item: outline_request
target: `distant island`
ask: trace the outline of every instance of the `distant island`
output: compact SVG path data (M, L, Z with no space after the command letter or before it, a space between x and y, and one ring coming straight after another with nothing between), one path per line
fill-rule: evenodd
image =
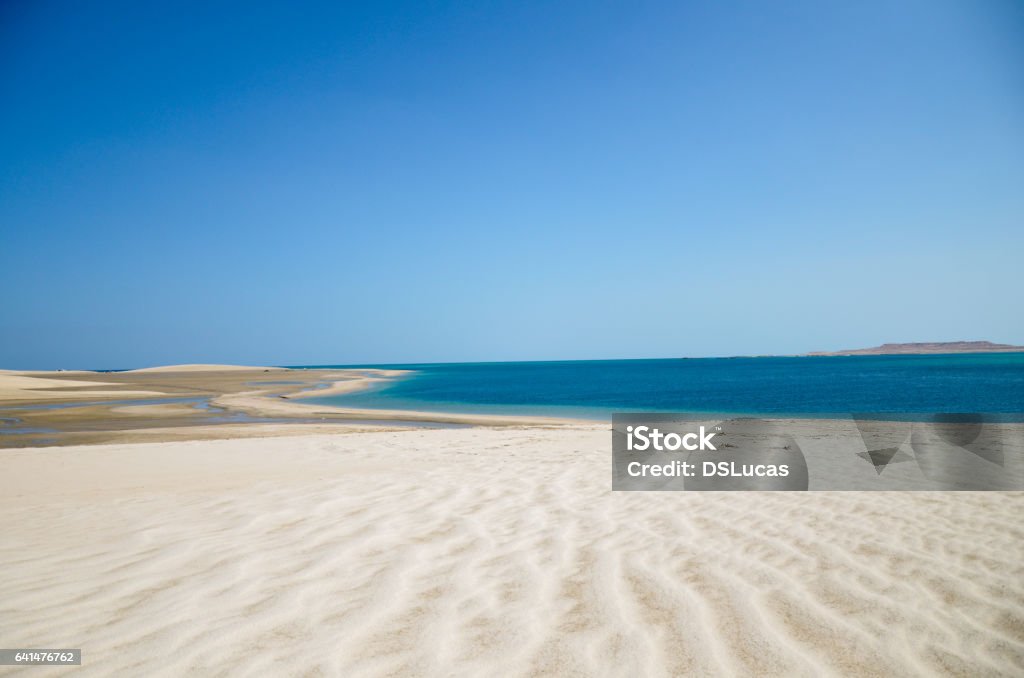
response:
M830 352L817 352L807 353L811 356L884 355L915 354L986 353L1024 352L1024 346L1017 346L1006 344L999 344L988 341L956 341L949 342L887 343L877 347L845 350Z

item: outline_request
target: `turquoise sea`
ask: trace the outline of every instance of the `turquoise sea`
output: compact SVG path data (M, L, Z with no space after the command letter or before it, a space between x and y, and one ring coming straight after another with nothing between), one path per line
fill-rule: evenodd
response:
M309 367L380 367L413 370L411 375L365 392L315 399L325 404L359 407L486 413L537 414L607 419L612 412L650 411L826 417L873 413L900 418L924 418L933 413L984 413L1003 420L1024 421L1024 353L893 356L809 357L759 357L635 360L304 366Z

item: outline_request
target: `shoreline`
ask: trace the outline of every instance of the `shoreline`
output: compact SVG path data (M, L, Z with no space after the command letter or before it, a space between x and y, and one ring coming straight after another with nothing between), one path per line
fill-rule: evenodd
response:
M407 370L361 368L320 370L218 365L185 365L106 373L80 372L0 371L0 448L59 447L66 445L269 437L388 429L404 430L411 426L542 427L587 426L596 422L565 417L454 413L398 409L352 408L302 402L310 398L350 393L408 374Z
M220 365L182 365L110 373L18 371L0 370L0 448L43 447L88 444L313 434L387 428L401 429L416 426L531 427L610 426L611 410L602 418L552 414L467 412L395 407L391 408L353 407L309 401L318 398L355 393L410 374L413 370L389 368L287 368ZM797 422L851 421L850 413L766 413L691 412L685 416L697 419L751 418ZM858 418L888 421L926 421L928 415L909 413L859 414ZM986 415L992 424L1015 424L1023 421L1017 414Z
M329 382L323 388L316 386L293 393L281 394L280 398L292 400L347 394L371 388L375 384L387 382L401 376L414 373L414 370L395 370L372 368L349 368L354 375L337 381ZM293 371L308 368L284 368Z
M449 412L432 410L359 408L317 403L295 402L309 399L355 393L406 375L413 374L413 370L370 368L342 368L353 373L345 378L328 382L328 386L321 388L316 386L289 393L275 393L273 389L222 395L211 400L214 405L262 416L308 416L326 415L343 419L380 419L407 422L493 426L533 425L539 426L593 424L592 420L563 417ZM282 368L294 372L295 368Z

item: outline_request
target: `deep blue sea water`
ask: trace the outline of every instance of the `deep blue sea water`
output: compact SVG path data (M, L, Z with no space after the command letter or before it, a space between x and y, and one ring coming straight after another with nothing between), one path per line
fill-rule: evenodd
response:
M359 407L488 413L539 414L605 419L615 411L648 411L805 416L820 417L861 413L884 413L900 418L922 418L936 412L1001 414L1000 419L1024 421L1024 353L897 356L807 357L777 357L380 365L366 366L414 370L412 375L365 392L315 399L325 404ZM356 367L336 365L315 367Z

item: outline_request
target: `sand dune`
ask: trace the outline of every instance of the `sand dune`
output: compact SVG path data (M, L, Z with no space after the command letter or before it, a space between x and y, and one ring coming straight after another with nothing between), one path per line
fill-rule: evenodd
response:
M287 368L275 367L248 366L225 364L181 364L177 365L168 365L134 369L126 372L138 373L143 372L208 372L225 371L248 370L283 370Z
M0 635L8 646L82 647L84 663L76 675L495 675L965 675L1022 675L1024 665L1024 493L610 493L608 434L602 427L381 431L346 435L5 451L0 493L4 538L0 543ZM66 669L37 668L32 675L63 675Z

